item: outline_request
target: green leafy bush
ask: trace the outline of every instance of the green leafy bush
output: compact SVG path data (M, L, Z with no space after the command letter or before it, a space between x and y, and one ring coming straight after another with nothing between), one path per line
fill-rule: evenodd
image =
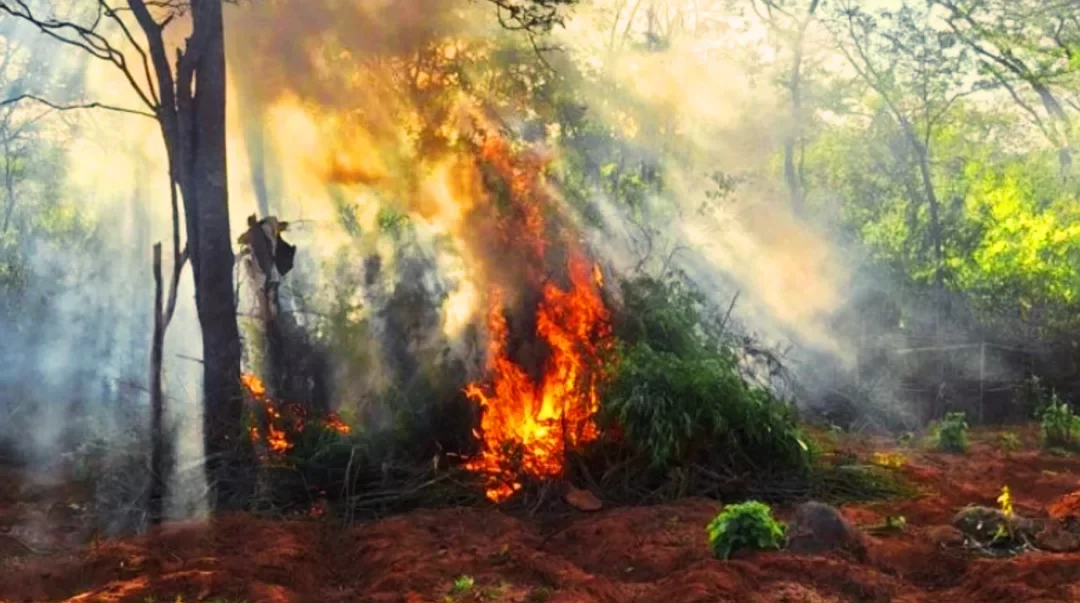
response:
M709 545L714 556L720 559L728 559L731 554L738 549L749 548L760 550L775 550L783 547L786 527L781 523L772 517L770 506L758 501L749 501L743 503L727 506L707 526Z
M622 321L616 323L618 362L605 388L601 406L601 420L609 426L618 426L631 446L650 458L655 467L679 466L705 459L719 450L727 462L742 463L760 468L768 466L809 470L811 455L809 445L797 427L792 407L763 389L748 384L740 374L737 358L731 346L724 341L721 325L708 313L701 297L676 281L662 282L647 278L624 283Z
M968 426L965 412L951 412L946 414L944 418L937 426L937 445L939 449L950 452L963 452L967 450L968 444Z
M997 444L999 449L1004 452L1014 452L1021 449L1023 445L1021 438L1017 434L1010 432L1006 432L998 435Z
M1052 393L1047 404L1038 413L1041 424L1044 446L1051 448L1075 448L1080 440L1080 417L1075 414L1069 405L1060 400L1056 393Z

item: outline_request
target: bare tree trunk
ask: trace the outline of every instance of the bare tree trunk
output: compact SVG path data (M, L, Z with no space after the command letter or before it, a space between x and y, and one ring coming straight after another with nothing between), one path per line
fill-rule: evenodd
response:
M203 37L196 64L191 126L194 134L191 152L193 180L191 184L196 201L195 220L198 226L198 240L196 294L198 313L203 335L204 385L204 438L212 500L216 508L241 506L248 501L251 487L250 444L243 436L243 400L240 379L241 346L234 297L234 258L231 239L227 189L225 69L222 0L193 0L192 5L193 26Z
M801 118L802 110L800 85L802 52L802 31L800 31L796 49L792 75L789 85L792 99L791 112L791 124L790 129L784 140L784 171L785 181L789 190L791 207L797 215L803 214L803 190L795 160L795 147L801 131Z
M940 293L944 291L945 283L944 267L945 263L943 237L940 213L940 205L933 186L926 149L921 144L916 147L916 152L918 157L920 174L930 215L930 235L935 257L935 283Z
M161 243L156 243L153 248L153 273L155 286L153 331L150 360L151 441L151 457L150 464L151 480L147 511L149 519L153 525L162 521L164 514L165 484L165 440L163 426L164 405L163 401L162 368L165 331L163 302L162 251Z
M795 42L792 73L789 83L791 98L791 128L784 142L784 168L785 180L788 186L793 210L798 216L804 212L805 188L800 169L796 167L795 151L797 142L802 139L802 65L804 57L806 32L820 3L819 0L812 0L805 17L799 25Z

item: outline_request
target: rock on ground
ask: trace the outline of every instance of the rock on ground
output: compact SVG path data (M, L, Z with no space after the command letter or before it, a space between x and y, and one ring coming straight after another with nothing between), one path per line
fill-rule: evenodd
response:
M789 529L788 550L800 553L821 553L833 551L843 551L851 554L857 559L865 559L867 554L866 537L835 508L827 504L816 502L808 502L797 506L794 520Z

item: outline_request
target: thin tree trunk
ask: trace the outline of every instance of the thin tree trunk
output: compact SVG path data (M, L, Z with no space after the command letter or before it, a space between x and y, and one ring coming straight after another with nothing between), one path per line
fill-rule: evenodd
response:
M151 458L150 462L151 480L148 505L148 516L151 523L156 524L163 520L166 478L164 433L163 428L164 405L163 398L162 375L163 350L166 325L163 304L162 251L161 243L156 243L153 248L153 273L155 286L153 331L150 360L151 441Z
M1071 120L1051 90L1045 85L1036 81L1031 81L1032 86L1040 98L1042 103L1055 124L1055 129L1060 129L1058 133L1060 137L1059 146L1059 161L1063 177L1067 178L1071 171L1072 157L1072 125Z
M811 6L811 11L806 20L799 27L795 45L792 72L789 84L791 96L791 126L784 142L784 170L785 180L789 190L791 206L798 216L804 212L804 189L799 168L797 170L795 155L797 141L801 139L802 125L802 108L801 73L804 50L805 33L818 3L814 2Z

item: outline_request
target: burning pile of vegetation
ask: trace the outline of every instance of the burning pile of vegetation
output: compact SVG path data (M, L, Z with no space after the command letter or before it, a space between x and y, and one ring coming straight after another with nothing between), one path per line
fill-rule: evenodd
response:
M526 285L541 292L534 308L526 307L527 324L535 325L535 332L516 335L541 342L541 359L532 373L511 355L509 324L506 317L508 293L496 285L489 291L487 320L488 338L487 365L490 375L485 383L469 383L465 393L481 407L481 424L474 433L482 443L480 454L465 466L486 476L488 499L502 501L521 488L520 476L543 479L562 478L567 451L595 440L599 434L594 418L599 408L598 384L602 353L611 345L610 313L600 293L603 285L601 270L567 231L562 235L565 258L565 287L549 280L539 281L542 272L534 269L526 272ZM519 211L509 213L510 218L499 229L505 245L520 245L526 254L527 266L544 267L549 244L545 238L547 221L539 171L540 163L514 164L506 142L492 138L483 148L483 158L493 164L509 185L509 196Z
M460 385L459 391L476 411L468 428L472 446L460 455L460 468L491 502L506 503L535 482L587 482L599 486L601 498L630 502L650 495L625 491L622 472L631 471L646 488L668 488L670 497L689 491L744 491L751 485L740 474L780 468L788 481L794 473L805 492L812 451L796 427L791 405L743 378L734 349L737 345L703 297L677 275L665 280L617 275L614 283L605 283L604 272L568 216L550 177L551 156L512 138L476 110L463 110L462 139L441 174L443 191L461 212L454 230L478 277L477 305L483 309L474 319L487 337L483 371ZM261 383L248 374L244 383L260 407L261 422L251 426L252 439L266 449L265 459L281 459L295 451L294 435L304 430L307 419L290 406L269 400ZM439 452L430 472L405 472L392 479L386 468L402 461L358 444L354 433L348 450L338 457L337 479L357 481L351 472L366 462L371 484L386 488L388 479L409 481L395 491L409 491L437 479ZM441 438L447 434L395 431L391 448L426 451L433 442L412 441L419 437ZM346 436L350 434L333 414L321 424ZM733 477L716 482L718 465ZM405 461L419 465L426 460L407 453ZM598 480L581 473L581 468L605 476ZM452 398L446 391L433 390L434 395ZM353 482L337 490L352 491Z

